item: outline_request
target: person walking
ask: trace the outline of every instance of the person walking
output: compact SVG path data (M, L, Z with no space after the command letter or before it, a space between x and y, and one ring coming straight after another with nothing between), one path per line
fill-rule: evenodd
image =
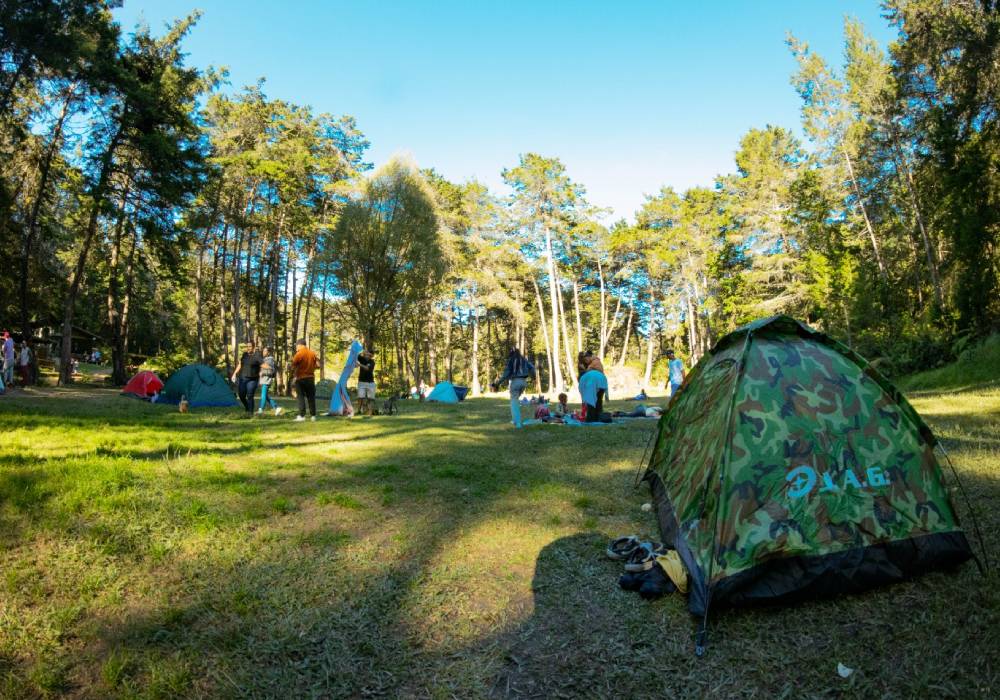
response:
M670 394L672 398L680 388L685 379L686 375L683 363L680 359L676 358L674 351L670 349L665 353L668 360L668 378L670 385Z
M8 330L3 331L2 359L2 367L4 382L9 387L13 386L15 361L14 342Z
M318 358L315 352L308 348L304 339L299 339L296 345L296 351L291 361L298 402L298 415L294 420L300 422L305 420L306 405L308 401L311 422L316 420L316 403L315 380L314 375L318 365Z
M374 376L375 363L373 350L369 348L359 354L357 362L359 369L357 391L360 413L372 416L374 405L376 386Z
M245 409L247 417L253 417L255 394L259 382L262 357L260 353L256 350L255 345L251 340L245 343L245 348L232 377L232 381L238 382L238 396Z
M257 413L262 414L265 408L268 403L274 411L274 415L278 416L284 411L277 403L269 393L270 386L274 383L277 369L276 362L269 347L264 347L262 351L262 359L260 367L260 375L259 382L261 390L261 397L259 406Z
M519 400L526 387L527 379L534 374L535 369L532 363L522 356L518 348L514 347L510 350L503 374L493 385L493 390L497 391L502 383L509 382L510 407L513 425L518 429L523 426Z

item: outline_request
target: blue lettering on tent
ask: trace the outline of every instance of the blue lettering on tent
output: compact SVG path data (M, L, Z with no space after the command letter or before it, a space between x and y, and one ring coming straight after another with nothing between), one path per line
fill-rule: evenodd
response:
M872 467L866 470L866 481L862 482L852 470L844 470L838 484L830 473L817 474L816 470L806 465L801 465L790 471L786 476L789 498L796 499L811 494L818 481L820 484L819 493L823 494L838 493L844 493L848 488L869 490L887 486L891 481L890 475L880 467Z

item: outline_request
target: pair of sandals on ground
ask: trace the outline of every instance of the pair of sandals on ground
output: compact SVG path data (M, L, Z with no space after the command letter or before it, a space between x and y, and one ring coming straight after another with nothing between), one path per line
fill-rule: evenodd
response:
M666 545L654 542L644 542L631 535L612 540L606 550L606 554L610 559L624 563L625 572L619 579L619 586L625 590L636 592L644 599L653 600L674 592L678 589L659 563L658 558L666 555L671 549Z

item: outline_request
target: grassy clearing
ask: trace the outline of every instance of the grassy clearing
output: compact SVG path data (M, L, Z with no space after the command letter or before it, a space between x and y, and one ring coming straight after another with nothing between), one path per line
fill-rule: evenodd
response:
M960 390L1000 384L1000 334L994 334L982 342L967 349L961 356L958 361L937 369L915 374L905 378L900 383L900 387L906 392L928 391Z
M185 416L94 388L30 390L0 401L0 697L321 697L382 695L410 697L591 696L901 697L995 695L1000 679L1000 601L994 576L983 580L972 565L866 595L776 609L722 612L713 622L710 652L700 661L692 655L692 622L680 596L650 604L616 587L619 567L601 556L607 538L628 533L655 535L655 521L639 507L649 496L630 487L653 421L584 429L539 426L513 431L501 400L472 400L458 407L406 403L398 417L295 424L284 418L239 419L234 412L202 411ZM1000 551L1000 388L987 388L959 393L919 395L914 403L945 442L973 497L991 552ZM846 681L835 674L838 661L858 670Z

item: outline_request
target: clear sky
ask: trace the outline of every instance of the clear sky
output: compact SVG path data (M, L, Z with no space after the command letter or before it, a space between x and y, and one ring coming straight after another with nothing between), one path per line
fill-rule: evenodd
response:
M614 209L614 217L631 217L646 195L668 184L680 189L711 182L716 174L733 171L733 153L744 131L770 123L799 129L799 99L788 81L795 64L783 40L789 30L839 66L842 54L842 22L845 15L858 17L883 44L895 37L874 0L721 0L716 2L649 0L610 2L555 0L409 0L294 0L127 0L115 15L127 31L143 20L157 30L167 21L200 8L204 14L186 42L191 65L229 67L233 89L265 77L267 95L312 106L316 111L353 115L372 144L370 159L379 164L398 151L411 154L422 167L433 167L454 182L475 178L503 193L500 172L528 151L561 158L573 179L585 185L592 203Z

